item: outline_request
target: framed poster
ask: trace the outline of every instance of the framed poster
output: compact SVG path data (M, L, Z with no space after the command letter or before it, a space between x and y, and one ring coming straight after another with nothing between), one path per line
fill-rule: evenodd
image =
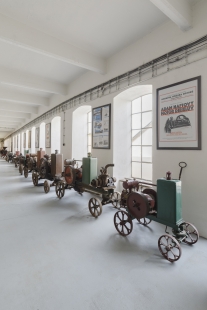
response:
M51 123L49 123L45 125L45 146L46 148L50 148L51 146Z
M31 131L28 131L28 148L31 148Z
M23 147L26 148L26 131L24 134Z
M110 129L111 117L111 104L108 104L103 106L95 108L92 109L92 147L95 149L110 149L110 135L111 127Z
M39 148L39 127L35 129L35 148Z
M190 79L157 89L157 149L201 150L201 76Z

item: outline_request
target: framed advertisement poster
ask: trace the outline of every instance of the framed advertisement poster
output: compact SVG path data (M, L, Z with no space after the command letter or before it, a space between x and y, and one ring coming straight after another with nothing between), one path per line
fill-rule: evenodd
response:
M23 137L24 137L23 143L23 147L26 148L26 132L25 132Z
M157 89L157 149L201 150L201 76L190 79Z
M92 147L95 149L110 149L110 135L111 109L111 104L108 104L103 106L95 108L92 109Z
M51 146L51 123L49 123L45 125L45 146L46 148L50 148Z
M35 129L35 148L39 148L39 127Z
M31 131L28 131L28 148L31 148Z

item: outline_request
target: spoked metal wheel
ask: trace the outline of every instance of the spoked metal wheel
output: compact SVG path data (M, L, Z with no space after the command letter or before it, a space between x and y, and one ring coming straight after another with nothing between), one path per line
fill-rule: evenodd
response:
M24 177L27 178L28 176L28 168L26 167L24 167Z
M151 222L151 220L147 218L143 217L145 218L138 219L139 224L141 224L145 226L149 225Z
M168 234L165 234L160 237L158 241L158 247L161 253L165 258L166 259L171 262L177 261L181 256L182 252L179 242L172 236Z
M133 224L132 220L130 216L127 212L121 210L117 212L116 212L114 216L114 224L116 229L122 236L126 236L130 234L131 233L133 228Z
M102 205L101 201L97 198L94 197L90 199L88 204L89 210L92 216L96 218L101 215L102 211Z
M48 193L50 190L50 185L48 181L46 179L44 182L44 189L45 193Z
M113 207L118 208L116 209L120 209L120 207L121 196L120 192L116 191L112 194L111 200L112 198L112 203Z
M56 194L59 199L60 199L64 196L65 192L65 186L64 182L58 182L56 185Z
M199 235L199 233L197 229L193 224L187 222L180 224L180 228L181 228L185 231L186 235L185 239L182 241L190 245L193 244L194 244L198 241Z
M36 186L38 185L38 174L33 172L32 176L32 180L35 187Z
M19 166L19 172L22 176L23 172L23 165L21 163Z

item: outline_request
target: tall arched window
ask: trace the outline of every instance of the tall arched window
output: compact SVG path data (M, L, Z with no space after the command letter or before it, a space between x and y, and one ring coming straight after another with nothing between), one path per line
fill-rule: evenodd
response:
M113 162L116 163L112 173L120 180L124 178L138 178L152 181L152 136L152 127L151 123L152 111L149 110L152 108L152 85L139 85L125 90L114 98L113 111L114 118L113 121ZM122 182L117 183L118 190L122 189Z
M40 124L40 134L39 147L43 149L44 151L45 149L45 124L44 122Z
M82 158L87 156L88 148L88 126L90 126L88 122L88 114L91 110L91 106L82 106L78 108L73 112L72 129L72 156L73 158L81 160Z
M51 122L51 153L55 153L55 150L58 150L60 154L61 150L61 117L59 116L55 117L54 117Z

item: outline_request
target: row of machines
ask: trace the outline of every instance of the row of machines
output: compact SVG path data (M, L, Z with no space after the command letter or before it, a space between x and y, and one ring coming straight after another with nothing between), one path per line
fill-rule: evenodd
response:
M115 187L116 178L109 175L108 168L114 166L114 164L109 164L101 168L99 176L97 173L97 158L87 157L82 159L82 165L78 168L78 162L74 159L65 159L63 165L63 155L56 152L50 156L46 154L44 150L40 149L36 154L26 154L26 157L19 154L14 155L16 159L15 164L21 166L20 173L24 170L24 176L28 178L28 173L32 172L32 181L35 186L43 185L44 191L47 194L54 185L56 194L59 199L63 198L67 189L72 189L81 195L86 191L97 196L91 198L88 203L89 210L92 216L96 218L102 214L102 205L111 204L118 209L114 216L114 226L120 235L126 237L133 231L133 221L137 220L139 224L146 226L153 221L166 225L165 232L158 240L158 247L164 258L171 262L176 262L182 255L181 242L192 245L198 241L199 235L198 231L194 225L183 220L182 215L182 202L181 177L182 169L188 165L182 162L179 165L181 169L179 179L171 179L171 173L167 172L166 177L157 180L156 184L149 183L133 179L123 180L123 188L121 193L115 191ZM170 227L171 233L167 231ZM44 183L39 182L44 179Z

